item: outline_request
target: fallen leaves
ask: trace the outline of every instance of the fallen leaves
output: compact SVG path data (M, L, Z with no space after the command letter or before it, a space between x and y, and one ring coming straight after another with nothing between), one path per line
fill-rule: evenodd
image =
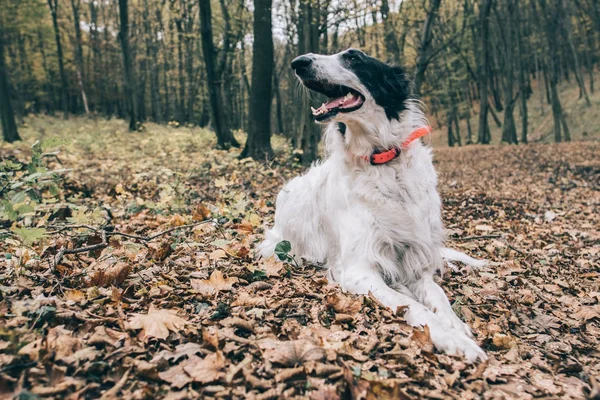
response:
M92 213L103 223L110 213L115 231L147 237L191 222L211 218L219 222L178 230L146 243L129 237L111 237L103 251L66 256L53 273L45 261L61 248L73 248L97 242L98 232L80 229L47 235L40 244L24 248L16 236L1 242L9 272L0 272L0 381L11 397L40 396L59 398L209 398L305 398L334 400L353 396L364 399L406 398L580 398L598 393L600 318L598 222L597 203L588 182L594 171L580 175L573 161L594 158L598 144L567 144L436 150L446 222L451 246L494 263L468 273L447 271L439 278L455 309L463 316L490 357L489 363L472 366L434 351L427 330L409 328L402 317L367 297L351 295L326 282L324 270L307 263L254 258L255 245L262 239L261 226L271 223L275 197L283 182L301 171L283 161L275 167L237 159L237 152L210 151L210 142L181 129L158 135L149 127L146 155L112 130L94 139L93 150L76 149L60 158L73 172L65 199L78 204L64 205L62 213L90 223ZM119 121L99 121L93 129L103 129ZM203 144L198 151L190 150L192 140ZM172 184L181 173L187 178Z
M218 270L214 270L208 279L193 279L190 281L191 287L199 293L204 296L211 296L221 291L228 291L233 290L233 285L239 281L239 279L235 277L231 277L225 278L222 272Z
M133 314L128 323L128 329L135 330L141 329L140 335L140 339L144 341L150 338L167 339L170 331L174 332L178 332L186 325L187 321L184 319L177 316L177 310L156 309L153 305L151 305L147 314Z

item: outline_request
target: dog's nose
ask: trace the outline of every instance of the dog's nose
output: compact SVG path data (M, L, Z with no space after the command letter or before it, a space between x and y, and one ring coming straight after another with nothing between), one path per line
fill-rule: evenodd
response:
M296 70L297 71L305 70L309 67L310 67L313 61L313 59L312 54L305 54L307 55L302 55L294 59L291 64L292 69Z

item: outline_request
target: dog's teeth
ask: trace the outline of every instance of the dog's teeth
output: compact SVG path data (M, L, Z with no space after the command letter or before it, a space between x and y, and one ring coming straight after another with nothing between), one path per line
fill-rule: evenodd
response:
M311 110L313 114L316 114L318 110L311 106Z

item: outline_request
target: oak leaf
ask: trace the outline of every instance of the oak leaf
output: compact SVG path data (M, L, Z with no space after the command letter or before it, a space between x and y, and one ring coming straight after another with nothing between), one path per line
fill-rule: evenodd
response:
M128 323L128 329L134 330L141 329L141 339L145 341L147 339L153 337L159 339L165 339L169 336L169 331L177 332L184 327L187 321L177 316L177 310L156 309L152 304L147 314L134 314Z
M214 270L208 279L192 279L190 282L193 289L197 291L201 294L206 296L215 294L219 291L229 291L233 289L233 284L237 283L240 280L238 278L232 277L225 278L222 272L218 270Z

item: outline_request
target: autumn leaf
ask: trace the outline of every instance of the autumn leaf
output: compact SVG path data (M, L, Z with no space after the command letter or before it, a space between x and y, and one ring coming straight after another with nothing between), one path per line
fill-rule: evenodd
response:
M330 295L325 298L327 305L334 309L338 313L354 315L360 311L362 307L362 299L359 297L350 297L341 293L335 293Z
M207 356L203 359L197 357L193 357L184 364L183 369L195 382L199 382L205 384L217 380L224 375L222 371L225 365L225 360L223 355L220 351Z
M239 278L231 277L225 278L221 271L215 269L208 279L192 279L190 282L192 288L198 292L203 295L208 296L215 294L220 291L229 291L233 289L233 285L239 281Z
M259 342L259 346L263 352L263 357L268 360L274 363L289 367L300 365L308 361L316 361L321 360L324 356L324 350L314 342L307 339L302 339L290 341L281 341L274 339L264 339Z
M141 329L140 338L141 340L145 341L150 338L165 339L169 336L169 331L178 332L184 327L187 321L177 316L177 310L157 309L152 305L151 305L147 314L133 314L128 323L128 329L135 330Z

